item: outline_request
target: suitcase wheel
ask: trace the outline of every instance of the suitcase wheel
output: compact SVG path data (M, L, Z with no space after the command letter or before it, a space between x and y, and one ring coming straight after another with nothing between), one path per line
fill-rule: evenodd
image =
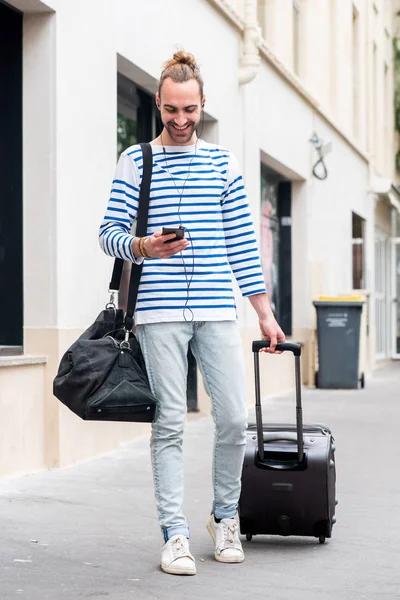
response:
M320 535L319 538L319 542L322 544L324 544L326 539L325 536L326 535Z
M360 385L363 390L365 386L365 377L364 373L362 373L359 382L360 380Z
M247 541L251 541L253 536L251 533L246 533L246 539Z

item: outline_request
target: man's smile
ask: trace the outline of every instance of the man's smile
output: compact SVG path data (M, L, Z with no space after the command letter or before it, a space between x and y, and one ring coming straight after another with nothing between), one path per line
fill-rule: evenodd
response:
M174 124L171 124L175 129L179 131L183 131L187 129L191 124L189 123L183 126L180 126L180 127Z

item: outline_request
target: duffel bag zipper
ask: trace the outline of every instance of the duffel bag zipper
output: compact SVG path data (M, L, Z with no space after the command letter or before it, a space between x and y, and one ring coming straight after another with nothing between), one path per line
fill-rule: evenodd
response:
M102 408L101 407L93 409L93 412L98 412L98 413L102 412L106 413L123 412L121 413L128 412L139 412L144 410L149 411L151 410L152 406L147 404L140 405L122 406L117 406Z

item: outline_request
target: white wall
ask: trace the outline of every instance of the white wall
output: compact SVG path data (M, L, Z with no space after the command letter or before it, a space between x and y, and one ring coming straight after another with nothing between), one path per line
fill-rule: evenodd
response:
M57 321L57 245L56 148L56 109L55 86L56 58L55 49L56 21L54 13L24 15L23 25L23 203L24 217L23 221L24 233L24 327L48 327L55 326Z
M309 256L309 261L323 263L324 267L323 288L319 293L336 294L341 290L352 288L352 210L368 221L374 220L368 197L368 165L365 160L352 150L350 146L330 127L319 119L315 119L315 127L319 136L324 139L332 141L332 151L326 158L326 163L328 170L328 178L322 182L312 178L312 199L311 212L309 216L310 223ZM312 160L316 161L316 154Z
M254 85L254 98L252 110L250 110L254 124L252 133L260 149L293 171L299 179L306 179L308 175L308 141L312 133L312 111L306 101L285 81L270 67L264 61Z
M55 108L56 122L54 137L55 152L49 154L55 162L56 187L52 195L50 181L43 210L53 222L48 225L51 235L41 264L46 264L43 286L53 290L50 297L58 299L49 306L42 306L33 285L28 291L34 325L42 324L35 308L51 315L51 324L56 319L59 328L82 328L88 325L107 300L107 288L112 262L99 251L97 233L108 196L116 159L116 93L117 53L157 80L164 61L171 57L175 49L182 47L194 54L201 65L207 99L206 109L218 122L219 142L231 148L242 164L257 234L259 230L260 174L260 151L294 180L309 182L294 188L293 205L294 286L295 326L306 326L309 321L307 305L314 290L315 272L323 293L333 293L351 287L351 210L369 220L372 212L367 200L367 164L326 122L315 116L313 109L301 95L263 60L256 80L241 88L238 84L238 59L240 51L240 34L210 3L198 0L179 4L179 11L162 2L158 3L156 20L152 3L120 2L120 11L110 2L99 3L94 0L64 2L54 0L56 25L55 43L56 53ZM329 171L329 178L321 183L311 176L311 167L317 158L308 141L315 129L320 137L332 140L333 150L326 160ZM256 323L253 312L239 299L239 311L248 323ZM51 119L47 118L46 148L51 151ZM204 31L209 40L218 40L218 55L214 44L205 44ZM41 69L52 80L52 64ZM302 269L307 284L302 285L297 274ZM55 218L57 223L55 244L53 236ZM189 26L195 13L196 27ZM49 44L54 33L47 34Z
M374 196L368 192L368 163L318 112L270 63L263 59L256 78L246 86L239 87L238 73L243 34L206 0L172 0L168 3L158 0L53 0L45 3L56 13L24 15L24 318L30 352L50 355L44 376L40 367L22 378L26 390L32 388L29 403L39 402L44 421L37 430L47 441L35 441L35 465L46 455L45 464L65 464L117 446L119 441L133 437L135 427L118 425L110 429L80 422L54 402L50 385L59 356L105 305L112 261L100 251L97 236L108 198L116 160L117 56L140 69L152 90L164 63L181 46L196 55L205 80L206 112L216 120L212 131L218 132L218 142L232 149L242 166L256 230L259 234L260 182L260 157L293 181L292 223L293 247L293 328L305 331L314 325L313 299L318 293L335 294L351 290L352 284L351 214L353 210L366 219L367 255L367 286L373 286ZM330 78L336 78L343 71L329 72L331 53L321 31L304 42L304 55L310 62L302 80L326 110L349 111L349 65L345 63L336 106L332 106ZM329 177L319 182L310 174L317 157L309 142L314 129L320 137L332 141L332 151L326 158ZM258 333L256 316L248 301L239 297L238 304L248 360L250 339ZM274 373L277 385L269 383L268 392L288 386L291 362L278 358L282 371ZM290 69L291 52L284 35L279 38L282 58ZM45 5L33 0L18 0L18 4L34 10ZM9 381L4 389L12 390L17 372L3 374ZM360 124L367 122L365 98L360 105ZM346 40L349 45L349 5L346 0ZM352 124L348 117L341 122L350 136ZM306 14L311 28L316 26L311 8ZM309 0L309 5L320 11L320 0ZM340 61L346 61L346 49L340 48ZM367 134L361 125L361 147ZM285 10L291 12L291 1L285 0ZM362 0L354 0L358 7L366 5ZM28 425L22 420L20 430ZM274 0L276 8L282 0Z
M316 116L312 107L272 69L263 63L256 80L244 88L246 144L245 173L249 195L253 203L253 210L257 232L259 227L258 210L260 199L259 150L269 157L270 164L294 181L292 201L293 269L293 323L296 328L312 327L313 321L312 299L317 294L336 294L352 288L352 210L366 219L368 224L373 223L373 209L368 194L368 164L326 121ZM322 182L312 176L312 168L318 157L309 140L314 130L320 138L332 142L332 152L324 159L328 169L328 178ZM247 315L248 323L252 321L251 310ZM371 243L368 250L370 256Z
M179 3L179 11L161 2L157 3L157 19L154 18L154 4L138 2L120 2L120 10L115 10L115 3L90 0L84 3L74 0L68 3L58 0L56 4L57 32L56 42L57 52L57 217L58 327L63 328L86 327L107 300L107 287L113 262L100 252L97 240L97 232L107 201L116 160L116 99L117 53L138 66L155 78L159 76L163 62L171 57L176 48L183 47L194 54L201 65L206 85L207 111L220 121L219 134L220 142L229 145L241 156L242 145L240 132L237 127L241 104L237 82L237 59L239 48L239 37L224 19L206 2ZM216 69L215 53L212 47L204 44L204 31L209 39L217 38L229 60L221 61L221 67ZM189 26L193 18L196 11L196 27Z
M99 225L104 212L110 189L116 157L116 59L114 16L116 8L109 2L103 2L73 0L67 3L60 0L57 4L57 82L56 87L57 109L57 239L58 303L58 324L59 328L86 327L105 305L112 262L101 253L97 239Z
M293 188L293 261L294 327L310 326L310 300L316 292L332 294L351 287L351 211L355 211L370 222L373 210L367 194L367 164L339 134L315 113L313 107L264 60L255 80L241 88L238 83L238 69L242 35L210 3L199 0L171 5L157 1L157 19L154 14L154 4L119 0L119 11L112 2L53 0L55 16L33 17L26 39L36 41L28 58L38 71L27 69L25 86L33 101L40 107L38 119L28 111L26 122L33 155L37 138L40 169L36 172L28 163L25 171L27 195L27 222L26 245L29 249L41 214L48 220L38 253L26 252L26 324L36 326L56 325L61 329L85 328L105 303L112 261L100 251L97 239L98 228L106 205L116 159L116 92L117 54L146 73L153 82L158 78L163 62L171 57L175 50L182 47L196 55L204 77L208 112L218 123L218 141L234 150L243 168L257 235L259 231L260 181L260 154L297 183ZM320 137L332 140L332 152L326 159L330 177L321 183L311 176L311 168L317 157L308 141L315 129ZM239 312L245 323L255 325L256 317L248 303L239 299ZM39 278L29 278L36 258L39 265ZM50 290L43 303L40 288ZM194 13L197 27L190 26Z
M171 3L157 2L157 19L154 18L154 4L150 2L119 2L126 7L117 14L118 35L116 41L118 53L140 67L158 80L164 62L170 59L175 51L182 48L193 54L199 63L205 84L204 90L207 98L206 111L219 121L219 142L228 146L241 158L242 146L241 117L241 103L238 82L238 64L240 44L240 34L205 0L192 0L188 2L180 2L176 1ZM141 23L151 23L151 27L135 27L135 35L132 35L132 23L136 23L139 10Z

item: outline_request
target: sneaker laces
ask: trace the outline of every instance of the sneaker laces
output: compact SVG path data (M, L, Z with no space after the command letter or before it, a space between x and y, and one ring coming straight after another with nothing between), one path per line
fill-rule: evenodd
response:
M223 520L221 521L223 533L224 540L222 545L224 549L230 548L234 548L239 550L243 550L242 549L241 543L238 537L238 525L236 520Z
M186 544L183 542L181 537L177 537L176 539L171 542L171 548L174 558L175 559L189 556L189 552Z

